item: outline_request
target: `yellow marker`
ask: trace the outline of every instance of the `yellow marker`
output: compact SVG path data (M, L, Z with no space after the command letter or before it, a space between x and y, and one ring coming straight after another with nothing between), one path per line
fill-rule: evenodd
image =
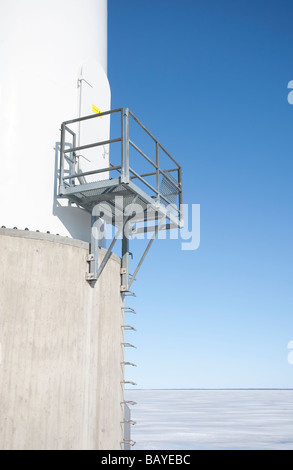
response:
M92 107L92 111L97 114L103 113L102 112L98 107L93 104ZM103 117L101 116L100 116L101 118Z

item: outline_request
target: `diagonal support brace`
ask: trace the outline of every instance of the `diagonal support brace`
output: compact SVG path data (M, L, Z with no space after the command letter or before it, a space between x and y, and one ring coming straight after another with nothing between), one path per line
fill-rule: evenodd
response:
M92 211L91 224L91 243L90 254L88 258L90 265L90 272L86 274L86 280L90 281L94 281L98 280L110 257L112 253L113 248L122 230L124 233L124 228L126 224L132 217L132 215L125 217L119 227L99 267L98 262L99 238L96 233L103 224L102 219L101 220L100 227L96 227L95 225L100 218L100 216L95 216ZM128 273L128 258L127 256L126 269ZM136 202L137 197L133 200ZM123 234L123 240L125 238Z
M151 246L154 241L157 234L161 227L164 222L164 218L162 218L162 219L155 228L155 229L151 238L140 260L135 270L129 283L129 290L131 286L136 277L137 274Z

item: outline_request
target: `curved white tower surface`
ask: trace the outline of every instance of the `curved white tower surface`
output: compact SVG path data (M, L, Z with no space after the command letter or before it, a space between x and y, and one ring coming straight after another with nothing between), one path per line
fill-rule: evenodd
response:
M93 113L93 106L102 111L110 110L110 90L107 78L107 0L0 0L0 122L1 144L0 227L46 231L87 241L90 236L90 215L79 208L68 205L68 201L57 199L57 173L60 139L60 125L64 121ZM104 116L90 121L90 127L76 128L79 144L109 139L109 118ZM108 149L99 147L94 152L79 159L83 170L107 166Z

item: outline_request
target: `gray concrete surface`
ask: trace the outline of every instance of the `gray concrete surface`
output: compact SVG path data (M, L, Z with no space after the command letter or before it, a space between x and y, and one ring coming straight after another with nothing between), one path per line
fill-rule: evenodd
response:
M100 279L93 289L85 280L85 273L88 269L86 258L89 249L86 243L54 235L15 230L0 229L0 441L0 449L66 450L71 449L120 449L123 438L123 408L121 404L123 397L123 368L120 364L123 360L123 314L120 290L120 259L113 255L109 261ZM101 248L100 257L105 253Z

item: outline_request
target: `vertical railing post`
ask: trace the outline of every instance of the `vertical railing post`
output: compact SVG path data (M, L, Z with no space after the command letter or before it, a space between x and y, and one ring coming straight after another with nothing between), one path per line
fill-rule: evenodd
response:
M128 184L129 180L129 109L127 108L125 109L126 123L126 144L125 163L125 173L126 181Z
M63 187L64 169L64 155L65 135L65 125L66 124L62 123L61 128L61 134L60 153L60 166L59 185L59 192L61 195L63 191Z
M159 191L160 191L159 187L160 179L159 162L159 144L157 140L156 142L156 186L157 194L156 201L159 202L160 202L160 196Z
M125 136L124 117L124 109L125 108L121 109L121 177L122 181L124 180L125 176Z
M180 166L178 169L178 184L180 189L179 192L179 215L180 223L183 219L183 206L182 208L183 201L182 184L182 169Z
M70 174L74 174L75 172L75 165L76 153L74 152L72 152L72 162L70 162ZM74 149L77 145L77 142L76 135L77 134L73 133L73 147ZM73 179L69 179L70 185L74 185L75 184L75 180Z

